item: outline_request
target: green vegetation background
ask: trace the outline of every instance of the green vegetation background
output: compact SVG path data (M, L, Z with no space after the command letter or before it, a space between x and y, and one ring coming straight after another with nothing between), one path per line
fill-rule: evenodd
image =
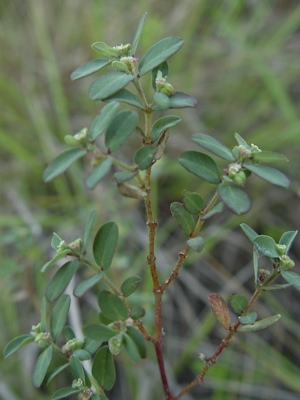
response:
M71 82L68 76L76 67L97 56L89 45L95 41L103 41L113 46L131 41L141 15L148 10L145 27L140 42L138 57L159 39L175 34L185 39L184 47L170 61L170 81L176 89L192 94L198 101L198 108L179 111L183 122L174 129L170 137L166 160L155 168L153 190L160 227L157 242L164 246L158 252L158 263L162 278L167 276L185 239L170 216L169 203L180 200L182 188L196 191L208 200L212 186L203 184L173 161L185 150L192 149L191 134L197 132L211 134L232 148L234 131L261 148L282 152L290 158L289 164L277 165L293 180L290 190L273 187L253 178L246 189L253 199L253 210L243 218L229 213L208 223L203 233L206 240L206 251L201 260L190 257L178 280L172 284L164 304L166 338L164 347L172 387L175 392L201 369L200 352L211 355L225 333L211 314L207 299L208 293L218 291L227 299L230 293L243 293L249 298L252 289L251 247L237 226L245 221L260 233L271 234L277 240L285 230L296 230L300 225L299 186L300 103L300 3L295 0L216 0L142 0L138 1L102 0L3 0L0 4L0 148L1 204L0 227L1 258L0 277L0 350L15 336L29 332L32 325L39 321L39 308L49 277L40 273L40 266L50 258L50 240L53 230L69 242L82 235L84 224L90 210L97 209L97 227L113 218L120 226L120 241L112 276L120 284L128 275L141 274L144 283L134 300L149 309L146 319L150 325L152 296L144 293L150 286L145 264L146 236L143 204L120 197L109 177L92 192L84 188L83 179L90 170L89 163L73 166L68 173L48 184L42 183L43 168L65 147L63 137L90 126L103 104L87 100L86 91L92 78ZM279 312L283 318L271 329L255 334L240 335L212 369L203 386L197 388L183 399L280 399L291 400L300 398L300 359L299 294L293 288L284 292L268 294L255 308L261 318ZM70 375L39 391L33 387L31 377L38 350L34 345L29 345L5 361L0 360L0 399L49 399L56 388L70 385ZM144 400L163 397L155 362L151 360L136 366L120 355L118 366L119 383L109 396L110 400ZM95 297L91 292L86 301L74 305L71 323L91 321L96 316ZM137 144L130 140L122 153L123 160L131 160ZM291 253L299 273L299 237ZM150 94L149 75L142 79ZM80 276L88 276L88 271L80 270Z

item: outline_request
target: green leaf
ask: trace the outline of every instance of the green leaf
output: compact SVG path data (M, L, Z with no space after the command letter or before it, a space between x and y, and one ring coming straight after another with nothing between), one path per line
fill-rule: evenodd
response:
M258 235L253 241L253 243L257 251L261 254L265 256L275 258L279 257L279 254L276 245L276 243L272 237L265 235Z
M256 165L244 164L244 167L248 170L252 172L261 178L275 185L282 187L289 187L290 183L290 182L289 178L280 171L276 169L269 167L258 165Z
M51 302L57 300L61 295L67 287L75 273L80 263L76 260L74 261L70 261L63 265L55 274L52 278L47 287L45 295L48 301Z
M84 350L88 352L92 355L98 350L101 345L101 342L93 340L87 337L85 337L85 343L83 349Z
M39 388L41 385L44 379L50 364L52 357L52 346L50 346L44 350L39 356L34 369L33 378L33 383L35 387Z
M163 78L167 78L167 77L169 74L169 66L167 61L165 61L159 65L152 70L151 81L152 87L155 91L156 87L156 80L158 71L161 71L162 75Z
M227 330L229 330L231 322L231 320L228 308L225 301L220 295L216 293L213 293L208 296L211 307L213 312L221 325Z
M221 199L227 207L233 212L238 215L246 213L251 209L251 200L247 194L243 191L237 187L233 185L219 184L218 191Z
M96 185L96 184L102 180L109 171L113 162L113 161L112 157L108 157L103 161L95 167L93 169L86 179L85 183L88 189L93 189Z
M136 362L140 360L141 358L139 351L135 343L130 336L126 333L124 335L123 341L125 350L128 356L131 360Z
M184 42L183 38L175 37L168 37L158 42L154 45L145 53L140 62L139 67L139 76L142 76L166 60L180 49Z
M113 322L115 321L111 318L107 317L104 313L100 311L100 313L98 315L99 319L102 324L107 326L108 325Z
M124 102L126 103L144 110L144 107L139 98L127 89L124 88L103 100L106 102L117 101Z
M256 322L252 325L253 324L247 325L240 325L237 330L237 332L250 332L260 330L266 328L271 325L277 321L281 318L281 315L279 314L272 316Z
M287 254L292 244L294 239L296 236L298 232L299 231L287 231L289 232L285 232L280 239L279 244L281 245L285 245L286 247L285 255L286 254Z
M20 348L33 341L34 341L35 338L31 335L23 335L18 337L17 337L12 340L8 343L4 349L3 354L4 359L6 358Z
M244 316L241 316L238 318L242 325L243 324L249 324L253 325L255 322L257 318L257 313L255 312L251 312Z
M84 384L85 384L85 376L83 367L81 363L77 357L73 355L70 358L69 363L71 370L72 375L76 380L81 379Z
M131 317L133 320L137 320L141 318L145 315L146 312L144 308L139 306L137 306L133 308L131 312Z
M170 209L172 214L176 221L182 229L185 234L189 236L194 231L195 227L195 222L192 216L187 212L182 204L178 202L175 202L171 204Z
M80 349L76 350L72 353L81 361L89 360L91 358L91 354L87 351L83 349Z
M76 336L73 329L69 326L65 326L63 331L64 333L64 335L66 339L66 341L68 341L76 338Z
M66 387L58 390L53 394L51 398L52 400L56 400L67 397L73 394L80 392L80 389L74 389L71 387Z
M101 226L101 227L97 233L95 239L94 238L93 251L94 257L97 264L102 267L104 271L110 267L113 257L117 243L118 237L118 225L114 222L108 222Z
M198 215L204 204L204 201L202 197L197 193L189 192L185 190L183 190L182 195L183 193L183 198L182 198L185 209L190 213L194 215Z
M243 223L239 225L241 226L241 227L246 236L247 236L252 243L253 243L254 239L259 236L251 227L244 223Z
M181 120L182 119L177 116L173 115L169 115L161 118L155 121L151 128L151 135L150 135L152 142L154 142L158 139L162 132L178 124Z
M195 108L197 105L197 100L192 96L182 92L177 91L169 97L170 103L170 108L174 109L185 108Z
M51 247L56 251L58 251L60 244L62 240L54 231L53 236L51 242Z
M285 289L291 286L291 284L277 284L279 285L268 286L264 286L264 290L274 290Z
M144 338L138 331L137 329L131 326L129 326L127 330L127 335L132 339L138 350L140 357L144 359L147 355L146 352L146 346Z
M196 238L189 239L187 242L190 248L199 253L201 253L204 247L205 243L202 237L194 237Z
M45 384L48 385L54 377L58 375L58 374L69 366L69 362L58 367L53 369L48 372L47 373L45 377Z
M47 323L46 318L47 320L47 305L45 297L43 297L41 304L41 315L40 330L42 331L46 331Z
M281 271L281 274L286 281L292 285L298 290L300 291L300 277L297 273L289 271Z
M120 298L111 292L107 291L101 291L98 297L98 303L100 308L104 315L114 320L114 321L119 320L124 320L128 318L129 314L127 309L125 305Z
M231 305L233 310L238 314L240 314L248 305L248 301L245 296L239 294L237 295L231 295L230 298Z
M79 148L72 148L63 152L49 164L46 168L43 173L43 181L48 182L54 179L64 172L78 159L84 156L87 152L87 150Z
M138 121L138 115L136 112L128 110L123 110L117 114L109 126L106 131L105 138L105 145L109 148L111 152L118 150L122 145L134 131L137 125Z
M140 282L141 282L141 278L138 276L133 276L128 278L122 283L121 287L121 291L124 295L126 297L130 296L137 288Z
M57 343L65 325L67 318L70 306L70 304L71 300L69 295L63 295L58 301L52 311L50 318L50 330L51 334L54 339L55 342Z
M147 13L148 12L145 12L142 17L140 21L135 35L130 49L129 51L129 55L135 55L136 50L140 37L145 21L145 20Z
M200 152L194 151L188 151L183 153L181 157L178 161L185 168L190 172L203 179L211 183L216 184L220 184L220 172L216 164L212 158L205 154Z
M128 67L127 65L120 61L113 61L112 63L112 67L118 71L121 72L129 72Z
M94 223L96 212L96 210L93 210L90 214L86 223L85 227L83 240L82 251L84 253L86 251L91 234L93 225Z
M88 325L83 328L83 332L88 338L93 340L94 341L102 343L109 340L109 339L117 334L117 331L110 328L104 325L95 325L91 324L93 325ZM85 348L85 350L87 350L88 351L89 350Z
M224 204L221 202L214 207L206 214L202 217L201 216L201 220L205 220L204 221L208 220L214 216L222 212L223 208L224 208Z
M120 184L133 178L137 173L136 171L134 172L118 172L114 174L114 178L116 179L116 183L119 184Z
M101 272L101 273L94 275L87 279L79 283L75 288L73 293L74 295L75 296L80 298L81 297L90 289L95 285L103 278L104 274L104 272Z
M71 80L74 80L88 76L101 69L110 63L110 60L106 59L98 58L90 61L79 67L71 73Z
M66 256L70 251L71 250L67 249L56 254L56 256L51 260L46 263L42 266L41 271L42 273L46 271L47 269L53 265L58 261Z
M192 136L192 140L200 146L210 151L221 158L231 161L234 161L235 159L230 149L214 138L208 135L201 133L197 133Z
M253 261L254 275L254 279L256 286L258 283L258 269L259 265L258 260L258 254L256 249L254 245L253 250Z
M133 80L134 76L130 74L128 74L121 72L110 72L105 74L104 74L94 80L91 84L88 89L88 96L90 100L101 100L106 98L110 96L118 91L124 87Z
M246 141L237 133L236 132L234 136L237 141L238 145L240 145L246 148L246 149L250 149L250 147Z
M146 169L152 165L153 158L155 153L156 153L156 147L147 146L143 146L137 150L134 156L134 162L139 165L139 169L141 170L145 170Z
M110 352L108 346L104 346L99 349L95 356L92 367L92 374L100 386L102 386L106 390L111 390L114 384L116 376L114 363L113 356Z
M103 132L105 131L112 121L120 106L120 105L117 101L113 101L108 104L104 106L100 112L94 120L90 130L90 136L93 141Z
M158 92L157 91L154 95L154 99L156 103L152 108L154 110L166 110L170 108L170 100L168 96L162 93Z
M106 43L102 42L94 42L91 46L96 52L100 54L101 57L115 58L119 58L121 54L120 51L107 45Z
M264 162L271 162L284 161L288 161L287 157L284 155L276 152L266 151L258 151L256 152L251 152L251 156L253 159L253 161Z

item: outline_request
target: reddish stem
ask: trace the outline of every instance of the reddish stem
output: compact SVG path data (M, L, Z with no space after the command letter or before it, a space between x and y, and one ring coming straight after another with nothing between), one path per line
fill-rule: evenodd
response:
M175 399L172 395L170 391L169 387L165 370L163 357L162 352L161 343L157 342L155 345L155 347L158 363L161 377L163 385L165 396L165 400L173 400Z

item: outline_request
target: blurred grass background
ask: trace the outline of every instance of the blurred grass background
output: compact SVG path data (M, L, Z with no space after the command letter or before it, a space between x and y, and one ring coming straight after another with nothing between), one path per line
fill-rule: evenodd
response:
M148 13L138 52L140 56L155 42L172 34L185 38L184 47L170 61L170 81L176 89L194 95L198 101L197 109L179 110L183 122L172 131L165 160L154 168L153 192L155 209L159 220L157 260L162 280L167 276L185 239L170 216L169 203L180 199L182 189L196 191L208 200L212 189L172 162L185 150L192 149L191 134L201 132L213 135L230 147L234 147L233 133L237 132L263 149L278 151L287 155L291 162L278 165L293 181L289 190L274 187L253 178L246 187L253 200L253 209L245 217L237 217L229 212L210 221L205 228L206 250L201 259L191 254L177 281L170 285L164 304L165 351L171 388L175 393L202 368L199 351L211 356L225 334L211 313L207 298L209 292L219 292L228 300L229 294L242 293L249 298L253 289L251 255L251 246L239 229L240 222L248 223L261 234L271 234L277 241L284 231L298 229L300 220L299 194L300 96L300 3L295 0L230 0L216 1L202 0L152 1L51 0L2 0L0 7L1 38L0 59L0 156L1 191L0 350L16 335L27 333L39 320L39 307L50 275L40 274L40 266L51 257L50 240L53 230L69 242L82 235L85 222L90 210L97 209L97 228L107 220L114 219L120 227L120 239L116 261L111 274L119 285L126 276L140 274L144 284L132 300L147 307L146 321L151 331L152 297L146 290L151 286L145 264L146 240L143 205L119 196L109 177L92 192L84 190L83 179L91 169L88 163L74 165L67 174L48 184L42 183L43 168L65 147L63 137L90 125L103 104L87 100L86 90L93 77L71 83L69 75L78 66L97 56L89 45L101 40L113 46L131 41L143 12ZM195 388L183 400L200 399L298 399L300 395L300 360L299 291L289 289L283 292L265 294L255 309L261 318L276 313L282 313L281 321L266 331L238 336L209 373L203 386ZM38 390L33 387L31 377L38 350L30 344L5 361L0 360L0 399L49 399L56 389L70 384L70 376L60 377L57 382ZM109 396L110 400L144 400L162 397L161 386L153 355L150 348L150 360L135 366L119 355L117 365L118 383ZM95 319L95 295L91 294L75 308L75 316L68 322L75 325L80 318L85 322ZM300 242L298 237L290 254L296 262L295 272L299 272ZM121 155L129 163L137 145L130 140ZM150 90L149 75L142 79L144 84ZM88 272L83 269L80 275L87 276Z

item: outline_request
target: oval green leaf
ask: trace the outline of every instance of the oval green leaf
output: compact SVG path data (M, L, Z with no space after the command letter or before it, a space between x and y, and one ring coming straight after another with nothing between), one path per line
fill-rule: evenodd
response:
M139 352L140 357L144 359L147 356L146 351L146 346L144 338L138 331L137 329L131 326L129 326L127 330L127 335L132 339L136 346Z
M79 283L75 288L73 293L74 295L75 296L80 298L81 297L89 290L95 285L103 278L104 274L104 272L99 273Z
M268 327L269 326L273 324L281 318L281 315L279 314L272 316L256 322L252 325L253 324L247 325L240 325L237 330L237 332L250 332L260 330Z
M78 389L74 389L71 387L66 387L58 390L53 394L51 398L52 400L56 400L67 397L73 394L80 392L80 390Z
M47 373L45 377L45 384L48 385L54 377L58 375L58 374L69 366L69 362L58 367L53 369L48 372Z
M130 74L128 74L121 72L110 72L105 74L104 74L97 78L91 84L88 89L88 96L90 100L101 100L106 98L110 96L118 91L124 87L133 80L134 76Z
M127 65L122 62L118 61L113 61L112 63L112 67L118 71L121 72L129 72Z
M118 320L124 320L128 318L129 314L127 309L125 305L120 298L111 292L107 291L101 291L98 297L98 303L101 310L104 315L115 321Z
M224 204L221 202L214 207L206 214L202 217L201 216L201 220L205 220L204 221L208 220L214 216L222 212L223 208L224 208Z
M253 243L257 251L261 254L265 256L275 258L279 257L279 254L276 245L276 243L272 237L265 235L258 235L253 241Z
M139 98L127 89L123 88L114 94L104 99L105 102L117 101L124 102L131 105L141 109L144 110L144 107Z
M102 346L96 354L93 362L92 369L92 374L100 386L102 386L106 390L111 390L114 384L116 376L114 363L113 356L110 352L108 346Z
M76 336L73 329L69 326L65 326L63 331L64 333L64 335L66 339L66 341L68 341L76 338Z
M137 306L133 308L131 312L131 317L133 320L137 320L141 318L145 315L146 312L144 308L139 306Z
M118 58L119 58L121 54L120 51L107 45L106 43L102 42L94 42L91 46L95 51L101 55L101 57Z
M257 318L257 313L255 312L251 312L244 316L241 316L238 318L241 324L249 324L253 325L255 322Z
M77 349L79 350L75 350L73 354L81 361L89 360L91 358L91 354L87 351L82 349Z
M230 301L232 309L238 314L240 314L248 305L248 301L245 296L238 294L236 295L231 295L230 297Z
M281 271L281 274L286 281L292 285L298 290L300 291L300 277L297 273L289 271Z
M154 110L160 110L160 111L169 109L170 107L170 100L168 96L162 93L158 92L157 91L154 95L154 99L156 103L152 108Z
M69 295L63 295L58 301L53 309L51 313L50 320L50 331L53 338L56 343L57 343L62 332L64 328L67 318L70 306L70 304L71 300Z
M246 236L247 236L252 243L253 243L254 239L259 236L251 227L244 223L243 223L239 225L241 226L241 227Z
M88 325L83 328L83 332L88 338L93 340L94 341L102 343L109 340L112 337L116 335L117 331L110 328L104 325L97 325L91 324L93 325ZM86 347L85 350L89 351Z
M162 75L163 78L167 78L167 77L169 74L169 66L167 61L165 61L159 65L152 70L151 81L152 86L155 91L156 87L156 80L158 71L161 71Z
M220 295L216 293L213 293L208 296L211 307L213 312L221 325L227 330L229 330L231 322L231 320L228 308L225 301Z
M105 131L112 121L120 106L118 102L114 101L113 101L108 104L104 106L100 112L94 120L90 130L90 136L93 141L103 132Z
M51 302L57 300L61 295L67 287L75 273L80 263L76 260L74 261L70 261L63 265L55 274L52 278L47 287L45 295L48 301Z
M87 152L87 150L79 148L72 148L63 152L49 164L46 168L43 173L43 181L48 182L54 179L64 172L78 159L84 156Z
M197 105L197 100L192 96L185 93L181 92L178 91L169 97L170 103L170 108L174 109L185 108L195 108Z
M240 145L246 148L246 149L250 149L250 147L246 141L237 133L235 133L234 136L237 141L238 145Z
M263 162L273 162L284 161L288 161L287 157L284 155L276 152L266 151L261 151L259 152L251 152L251 157L252 157L254 161Z
M87 337L85 337L85 341L83 349L84 350L88 352L92 355L98 350L101 345L101 342L93 340Z
M53 265L58 261L66 256L70 251L71 250L67 249L56 254L56 256L51 260L46 263L42 266L41 271L42 273L46 271L47 269Z
M50 346L42 352L38 358L38 359L35 366L33 376L33 383L35 387L39 388L41 385L44 379L50 364L52 357L52 346Z
M200 152L194 151L188 151L183 153L181 157L178 161L185 168L190 172L203 179L211 183L216 184L220 184L220 172L216 164L212 158L205 154Z
M150 135L152 142L155 142L159 137L163 131L177 125L181 120L182 119L177 116L173 115L169 115L161 118L155 121L151 128L151 135Z
M4 349L3 354L4 359L6 358L20 348L33 341L34 341L35 338L31 335L23 335L18 337L17 337L12 340L8 343Z
M122 283L121 288L121 292L123 293L124 297L128 297L129 296L136 290L138 286L141 281L141 278L138 276L133 276L128 278Z
M138 165L140 170L144 170L151 166L152 164L153 159L154 155L156 152L156 147L147 146L143 146L137 150L134 156L134 162Z
M224 145L216 139L206 134L201 133L197 133L192 136L192 140L200 146L210 151L221 158L231 161L234 161L235 159L230 149Z
M108 222L101 227L95 237L93 247L93 252L96 263L103 268L104 271L110 267L113 257L117 243L118 237L118 225L114 222Z
M98 58L93 60L92 60L79 67L71 73L71 77L70 75L71 80L74 80L88 76L101 69L110 63L110 60L106 59Z
M51 247L56 251L58 251L60 244L62 240L54 231L53 236L51 242Z
M290 186L290 182L289 178L280 171L276 169L269 167L258 165L254 165L244 164L244 167L248 170L252 172L261 178L275 185L286 188Z
M90 214L86 223L85 227L83 240L82 251L84 253L86 251L91 234L93 225L94 223L96 212L96 210L93 210Z
M113 162L113 160L110 156L103 161L95 167L93 169L86 179L85 182L87 188L89 189L93 189L96 185L98 183L102 180L109 171Z
M205 243L202 237L194 237L196 238L189 239L187 242L187 243L191 249L192 249L198 253L201 253L204 247Z
M41 304L41 318L40 327L40 331L46 331L47 329L47 303L45 297L43 297Z
M258 283L258 270L259 266L258 257L258 253L254 245L253 250L253 263L254 275L254 279L256 286Z
M238 215L246 213L251 209L251 200L247 194L243 191L237 187L232 185L220 184L218 190L220 197L224 204L233 212Z
M71 370L72 375L76 380L81 379L84 384L85 384L85 376L83 367L81 363L78 358L74 355L72 355L69 360L69 363Z
M133 178L137 173L136 171L134 172L118 172L114 174L114 178L115 178L117 184L120 184Z
M174 218L181 228L186 235L190 236L193 231L194 231L195 227L195 222L192 216L187 212L182 204L178 202L175 202L171 204L170 209L172 214Z
M172 55L178 51L182 46L184 42L182 38L173 36L175 37L169 37L161 40L154 45L145 53L140 62L139 67L139 76L142 76L166 60Z
M147 13L148 12L145 12L142 17L140 21L135 35L130 49L129 51L129 55L134 55L136 51L136 50L140 37L144 24Z
M138 121L138 115L136 112L128 110L123 110L117 114L109 126L106 131L105 138L105 145L109 148L111 152L118 150L122 145L134 131L137 125Z
M285 232L280 239L279 244L281 245L285 245L286 247L285 255L286 254L287 254L292 244L294 239L296 236L298 232L299 231L287 231L289 232Z
M189 192L185 190L183 190L182 195L183 193L183 198L182 198L185 209L190 213L194 215L198 215L204 204L204 201L202 197L197 193Z
M125 350L128 356L131 360L136 362L140 360L141 358L139 351L135 343L130 336L126 333L124 335L123 341Z

